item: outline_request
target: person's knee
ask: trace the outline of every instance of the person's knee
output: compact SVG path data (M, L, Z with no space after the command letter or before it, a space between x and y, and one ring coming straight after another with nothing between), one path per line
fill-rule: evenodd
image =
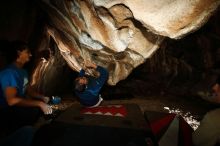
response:
M25 126L23 127L22 127L18 129L13 133L7 137L7 138L2 141L2 144L5 145L13 145L18 144L24 146L30 146L32 142L34 135L36 131L36 129L34 127L30 126Z

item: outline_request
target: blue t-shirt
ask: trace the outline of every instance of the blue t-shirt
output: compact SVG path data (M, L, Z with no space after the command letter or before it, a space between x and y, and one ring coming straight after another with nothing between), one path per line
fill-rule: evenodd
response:
M13 87L17 88L18 93L18 96L24 97L25 92L27 84L28 84L28 75L26 71L24 69L18 68L13 64L12 64L7 67L7 68L0 72L0 105L4 106L8 105L7 104L5 96L5 92L4 92L7 87Z
M104 68L98 65L96 70L100 73L100 76L97 78L92 77L88 77L88 84L84 92L81 92L75 91L76 96L78 96L81 103L82 104L86 106L92 106L96 104L99 100L99 93L106 80L108 79L108 71ZM85 75L85 71L83 70L81 70L79 74L80 78L81 77Z

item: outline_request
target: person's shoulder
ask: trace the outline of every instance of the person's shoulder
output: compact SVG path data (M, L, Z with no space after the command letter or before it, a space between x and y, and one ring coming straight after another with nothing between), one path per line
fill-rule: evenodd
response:
M25 73L26 75L27 71L25 69L16 67L13 63L12 65L9 65L7 69L8 72L13 72L14 73L18 72L21 73Z
M13 67L9 66L5 68L6 69L1 70L0 74L1 76L14 74L15 73L15 69Z
M7 68L3 69L0 73L2 74L6 74L14 71L14 70L10 68Z

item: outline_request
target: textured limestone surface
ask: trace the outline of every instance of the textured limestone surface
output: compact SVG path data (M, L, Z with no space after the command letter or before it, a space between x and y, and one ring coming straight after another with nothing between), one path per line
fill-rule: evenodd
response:
M48 19L47 34L53 38L61 54L68 64L73 70L78 71L82 68L85 60L89 60L107 68L109 72L108 84L113 85L126 78L132 71L136 67L145 62L147 58L151 57L155 51L159 48L165 37L179 39L192 32L198 29L206 22L219 6L220 0L153 0L55 0L42 0L42 7L48 15ZM93 70L86 70L88 74L95 74Z

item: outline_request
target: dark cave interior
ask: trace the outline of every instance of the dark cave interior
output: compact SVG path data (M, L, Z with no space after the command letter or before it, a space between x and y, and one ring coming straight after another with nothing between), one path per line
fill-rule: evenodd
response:
M220 29L219 27L220 21L219 17L220 11L217 11L215 15L211 17L209 21L200 29L179 40L174 40L167 37L165 40L156 53L155 53L141 65L136 68L126 79L121 81L115 86L110 86L106 84L102 92L103 92L108 100L119 95L123 98L131 98L137 96L146 97L152 95L158 95L163 96L167 95L182 96L197 96L197 92L200 90L209 90L211 86L220 72L220 52L220 45L219 41ZM23 0L12 4L5 2L1 7L1 17L5 20L0 22L1 56L0 67L3 68L7 63L7 57L10 41L19 39L29 42L33 53L33 59L27 66L30 72L32 71L40 57L49 58L48 50L35 50L39 44L40 39L43 34L46 17L44 13L40 8L36 7L37 3L36 1L28 1ZM55 94L59 95L72 93L72 79L76 77L77 73L71 70L62 58L56 48L57 46L51 38L49 49L55 57L55 60L53 66L49 72L55 71L42 88L44 93L51 96ZM49 83L53 80L53 84ZM10 10L6 7L11 7Z
M219 108L219 104L209 102L201 98L198 93L201 91L206 92L212 92L212 87L216 80L220 75L220 9L218 8L208 21L199 29L186 35L186 36L180 39L173 39L166 37L157 51L131 72L127 78L120 81L113 86L106 83L101 91L102 96L107 104L122 104L133 103L138 105L143 113L154 111L166 113L169 112L164 108L169 108L175 112L179 110L184 114L190 113L186 117L192 115L191 120L201 120L207 112L213 109ZM1 3L0 8L0 39L0 71L6 67L10 61L10 55L11 43L16 40L20 40L28 42L33 55L31 60L25 67L32 76L42 62L42 58L49 62L48 67L44 70L44 74L40 78L36 88L39 92L50 97L55 95L67 98L68 102L73 100L73 104L78 108L78 103L74 94L73 89L74 79L78 76L78 72L74 71L70 67L60 52L55 40L50 36L45 33L48 24L53 25L49 22L47 12L40 7L38 0L22 0L18 1L5 1ZM61 128L55 124L53 134L57 136L56 132L57 128L63 132ZM121 122L129 127L130 122L125 120ZM81 116L77 116L74 120L82 120ZM124 55L118 53L119 58ZM135 23L140 27L141 23ZM51 129L46 132L51 133ZM57 134L62 137L62 133ZM98 124L101 121L96 120ZM99 129L95 126L95 130ZM38 142L45 142L43 140ZM46 128L52 128L50 126ZM146 115L144 115L146 120ZM80 128L76 126L75 128ZM63 141L68 142L62 139Z

